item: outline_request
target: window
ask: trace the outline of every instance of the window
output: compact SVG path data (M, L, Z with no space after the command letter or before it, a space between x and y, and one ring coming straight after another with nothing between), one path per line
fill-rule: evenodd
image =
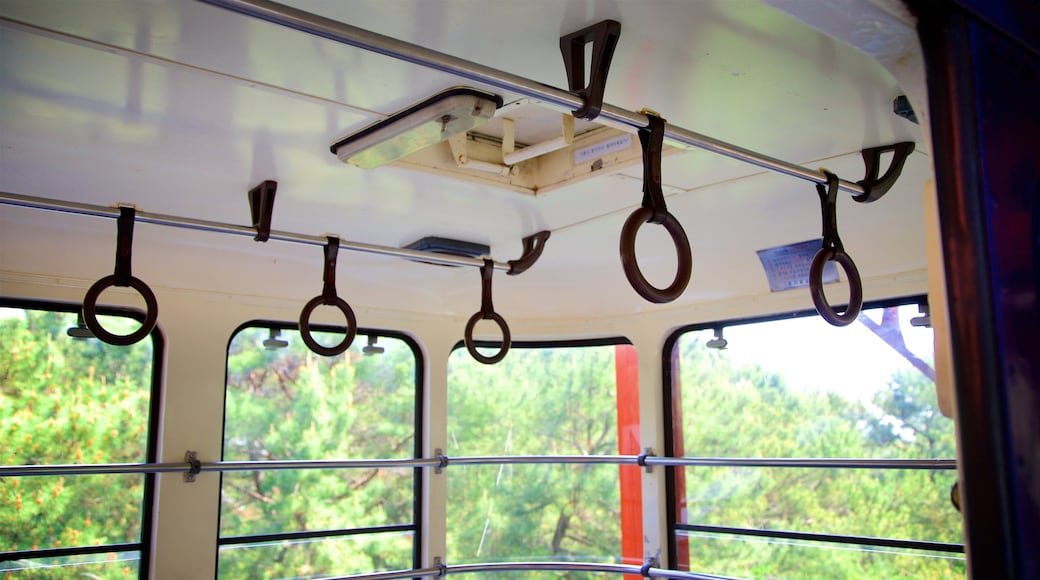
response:
M297 330L286 325L253 323L238 330L229 343L223 461L406 459L419 457L420 380L422 373L415 345L400 334L361 330L348 351L334 358L315 355L306 348ZM222 473L218 568L220 578L292 578L329 576L418 567L418 493L420 478L417 468L369 469L322 469L231 471ZM343 337L326 328L312 333L321 344L335 344Z
M871 307L851 326L835 329L816 316L725 324L726 350L705 348L714 337L712 326L686 329L673 336L666 348L671 425L668 454L675 457L760 458L954 459L956 454L953 422L938 412L932 366L932 330L909 323L919 313L916 304ZM672 561L681 569L728 576L804 578L835 577L964 577L961 518L949 499L956 471L911 469L895 460L883 468L696 466L669 468Z
M112 346L93 338L74 338L66 331L79 327L74 305L57 305L7 300L0 303L0 461L5 466L40 466L154 462L156 411L152 402L157 399L161 335L155 330L150 337L130 346ZM140 474L71 475L60 474L0 477L0 577L63 578L146 578L148 567L148 541L153 476ZM108 309L99 318L104 327L123 335L140 326L129 313Z
M502 362L488 366L474 361L465 349L456 349L449 361L448 392L448 448L444 453L450 457L541 455L639 455L638 392L635 349L629 344L595 343L533 345L515 344ZM448 565L511 561L583 561L643 565L639 466L536 464L483 465L448 465L447 558ZM509 579L545 577L512 572L501 576Z

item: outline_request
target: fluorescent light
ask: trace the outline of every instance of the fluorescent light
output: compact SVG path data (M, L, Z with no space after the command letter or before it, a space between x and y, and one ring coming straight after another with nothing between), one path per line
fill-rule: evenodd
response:
M499 96L466 87L456 87L442 92L337 141L329 148L341 160L365 169L378 167L472 129L488 121L502 104L502 100Z

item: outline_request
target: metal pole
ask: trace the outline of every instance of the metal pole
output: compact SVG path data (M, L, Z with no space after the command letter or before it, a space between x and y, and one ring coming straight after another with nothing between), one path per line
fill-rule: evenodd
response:
M0 478L28 476L84 475L113 474L138 474L155 473L186 472L190 470L190 463L121 463L119 464L60 465L0 466Z
M429 568L410 570L403 570L366 574L325 578L322 580L390 580L420 577L440 576L443 571L440 567Z
M373 469L396 468L436 467L442 463L438 457L429 459L382 459L360 460L296 460L274 461L230 461L207 463L202 463L201 472L254 471L274 471L298 469Z
M0 203L24 207L99 217L118 218L120 208L94 205L54 199L33 197L7 192L0 192ZM482 259L450 255L340 240L340 248L365 253L398 257L444 265L481 267L485 264ZM251 227L186 217L174 216L137 211L135 218L137 222L217 233L238 235L253 238L257 231ZM272 230L268 239L274 240L320 246L327 244L327 237ZM507 263L494 261L494 270L509 271L512 267Z
M493 563L480 563L407 570L403 570L327 578L323 580L390 580L417 577L437 576L451 574L466 574L486 572L546 571L550 572L571 571L591 573L642 575L643 570L640 566L594 563L572 562L495 562ZM649 578L667 578L681 580L728 580L724 577L650 567L647 572Z
M910 469L933 470L953 470L957 468L956 459L851 459L843 458L821 459L791 458L719 458L699 457L687 458L645 457L646 466L689 466L712 467L766 467L811 468L860 469Z
M495 562L491 563L484 563L453 565L446 568L447 574L465 574L477 572L523 571L561 571L594 572L624 574L640 574L640 567L631 565L620 565L578 562Z
M446 458L448 465L514 465L555 464L588 465L596 464L623 465L638 465L638 456L605 456L599 455L595 456L575 455L525 455L523 456L482 456L450 457Z
M454 465L640 465L641 456L526 455L522 456L495 456L443 457L410 459L314 460L256 461L233 461L200 463L200 472L250 471L272 471L310 469L382 469L443 467ZM644 466L741 467L816 468L853 469L899 469L956 470L956 459L855 459L753 458L674 458L647 456L642 458ZM113 464L0 466L0 477L62 475L124 474L187 472L192 468L190 463L121 463Z
M584 105L583 100L569 92L519 76L366 30L267 0L200 0L206 3L331 40L502 89L512 91L570 111L578 110ZM668 123L665 130L665 138L677 144L695 147L773 171L821 184L826 183L827 177L820 172L749 150ZM645 115L604 103L600 113L600 118L639 129L649 124ZM855 195L862 195L865 190L857 183L839 179L839 189Z

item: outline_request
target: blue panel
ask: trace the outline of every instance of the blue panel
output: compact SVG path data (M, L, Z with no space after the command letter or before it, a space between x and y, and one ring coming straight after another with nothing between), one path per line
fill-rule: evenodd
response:
M994 326L1000 374L1004 405L1002 422L1005 440L1006 490L1017 537L1009 539L1018 553L1020 578L1040 578L1040 403L1040 216L1040 116L1037 108L1040 101L1040 57L999 36L988 25L972 24L970 30L976 93L976 130L981 160L980 183L983 195Z
M1000 1L988 0L957 0L958 4L974 14L979 21L987 23L991 27L1012 37L1035 52L1040 52L1040 2L1033 0Z

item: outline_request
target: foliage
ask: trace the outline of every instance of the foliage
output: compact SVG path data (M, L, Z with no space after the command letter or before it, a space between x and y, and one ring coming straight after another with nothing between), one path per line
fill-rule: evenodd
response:
M769 376L759 367L734 367L722 353L706 349L700 341L684 337L679 346L683 441L686 456L866 458L951 458L955 452L952 422L938 414L933 383L914 369L898 371L867 405L831 393L805 392L789 388L779 376ZM698 467L676 470L685 483L681 520L693 524L893 538L955 543L962 542L961 520L946 498L955 479L953 472L916 470ZM963 559L940 553L917 553L856 546L787 541L688 532L680 545L689 552L688 569L732 576L807 578L911 577L934 578L964 575Z
M313 356L289 330L289 349L264 350L265 329L245 329L231 341L228 360L224 461L407 458L416 455L416 355L403 341L380 337L383 355L363 356L360 337L348 353L332 358ZM932 382L911 368L899 371L868 401L850 400L833 392L808 392L788 385L783 377L754 365L737 365L689 336L678 343L684 456L945 458L954 456L953 423L938 414ZM416 469L231 471L222 477L220 537L245 539L221 546L218 572L221 577L305 578L411 567L414 549ZM0 320L0 457L5 465L144 461L152 351L148 343L129 348L108 347L97 341L71 342L63 333L75 318L67 314L33 312ZM683 469L682 520L696 524L961 542L960 519L945 499L955 474L937 471L712 467ZM450 359L448 455L610 455L618 453L613 346L574 348L515 349L497 366L476 364L460 349ZM448 466L448 564L515 560L618 561L620 546L618 466L542 465L484 466ZM143 476L72 476L0 479L0 548L5 551L139 541ZM770 578L949 577L965 574L962 560L879 549L690 532L685 536L689 568L709 573ZM111 554L112 562L37 571L32 578L121 577L136 574L136 565ZM323 536L306 540L248 541L249 536L304 531ZM365 533L324 537L323 533L359 529ZM546 577L509 572L510 579ZM363 529L396 525L387 532Z
M614 455L618 453L614 346L565 348L513 349L503 362L490 366L477 363L463 350L456 350L449 363L449 456L510 455ZM614 561L620 554L618 466L517 465L496 467L448 466L448 561L452 564L512 560ZM509 572L508 578L538 577ZM570 578L587 577L572 573L563 576Z
M383 459L415 457L416 362L414 353L401 339L379 338L385 352L375 356L362 355L359 336L350 350L336 358L312 355L295 331L284 331L291 345L287 348L267 351L260 345L268 330L250 327L236 335L231 344L228 361L224 456L225 461ZM222 481L220 534L223 538L289 532L319 532L414 523L414 469L385 469L246 471L224 473ZM407 531L316 539L223 546L220 553L219 576L230 578L248 577L263 569L267 577L304 577L412 567L413 534ZM317 335L320 342L331 343L336 337Z
M146 462L148 414L151 385L152 345L148 339L130 347L114 347L95 340L79 341L68 338L64 331L75 323L75 314L26 310L25 316L5 317L0 324L0 419L0 461L4 465L29 465ZM58 477L16 477L0 479L0 552L140 542L144 475L105 476L93 475ZM118 578L137 576L137 562L114 553L100 556L101 564L85 564L100 559L96 556L42 561L27 559L0 563L0 571L52 564L65 565L32 570L33 578L73 578L89 572L95 577ZM135 323L102 316L102 323L113 329Z

